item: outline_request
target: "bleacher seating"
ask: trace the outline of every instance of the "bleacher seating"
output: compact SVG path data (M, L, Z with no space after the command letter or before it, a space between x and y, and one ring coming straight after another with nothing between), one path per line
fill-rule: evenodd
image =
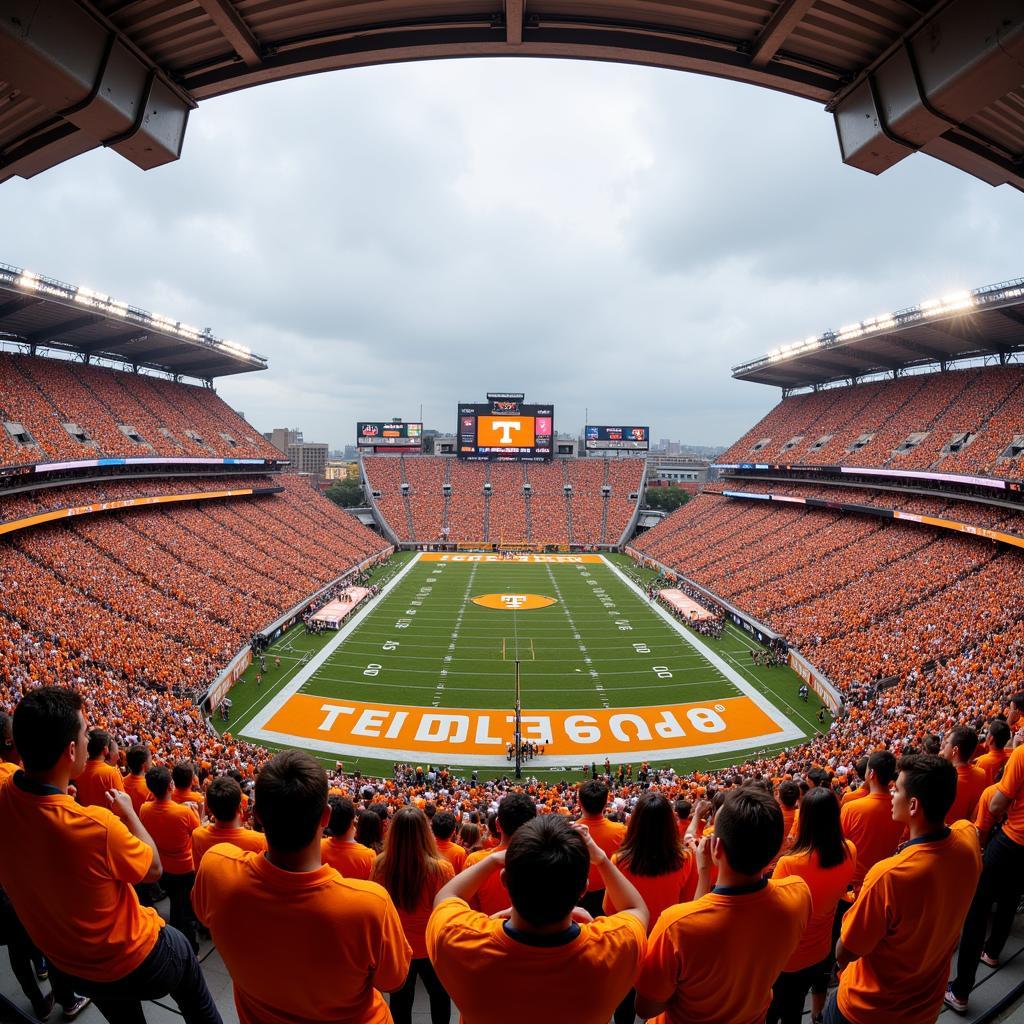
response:
M567 504L564 490L565 482L562 462L530 464L527 471L531 488L530 504L532 528L531 539L533 543L551 545L564 545L569 543Z
M491 498L490 502L489 535L491 542L500 545L504 543L522 543L527 541L526 503L523 488L526 480L522 463L494 463L490 467Z

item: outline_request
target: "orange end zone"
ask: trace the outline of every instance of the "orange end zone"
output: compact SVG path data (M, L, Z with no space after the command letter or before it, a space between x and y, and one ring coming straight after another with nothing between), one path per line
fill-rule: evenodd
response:
M444 763L488 765L501 763L513 734L513 716L510 710L452 709L408 707L331 699L302 693L294 694L256 728L245 730L245 736L337 753L375 757L436 760ZM577 765L595 759L661 759L745 748L787 738L784 729L747 696L736 696L713 702L676 704L624 709L533 710L522 715L522 739L546 745L542 766Z

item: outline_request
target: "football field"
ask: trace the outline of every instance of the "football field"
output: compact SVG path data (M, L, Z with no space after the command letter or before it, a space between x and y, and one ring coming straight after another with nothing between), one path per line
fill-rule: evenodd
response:
M816 720L819 705L797 699L798 677L787 668L754 668L745 635L731 628L717 641L697 636L646 597L627 560L596 555L522 555L510 561L487 555L421 554L395 563L380 595L347 620L340 631L313 637L295 629L268 653L282 658L282 671L271 670L257 693L251 671L233 694L238 706L231 728L238 735L273 746L301 746L370 774L398 760L476 767L488 773L508 771L507 744L513 738L517 669L523 738L543 746L545 753L528 764L528 772L574 769L591 762L671 762L678 767L723 766L742 760L742 752L788 747L822 727Z

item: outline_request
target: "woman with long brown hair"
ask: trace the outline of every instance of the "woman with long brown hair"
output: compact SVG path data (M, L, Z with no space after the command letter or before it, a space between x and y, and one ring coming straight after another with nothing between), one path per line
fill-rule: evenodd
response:
M405 984L390 996L390 1008L396 1024L410 1024L417 975L422 979L429 997L431 1024L448 1024L451 1012L451 1002L428 958L425 941L426 926L432 910L435 894L455 875L451 863L438 853L435 840L425 813L416 806L410 805L400 809L393 818L386 835L383 850L374 863L371 879L385 888L395 904L413 957Z

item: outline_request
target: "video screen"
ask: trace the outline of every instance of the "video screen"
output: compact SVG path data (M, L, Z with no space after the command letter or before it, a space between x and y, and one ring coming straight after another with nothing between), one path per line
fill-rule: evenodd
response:
M457 453L460 458L487 461L546 461L552 458L554 433L552 407L524 404L522 395L489 395L487 403L463 403L458 406L457 434L458 438Z
M632 450L645 451L649 450L650 427L646 426L623 426L585 425L585 449L590 450Z
M386 449L390 448L419 449L422 444L423 423L419 422L375 422L357 422L357 447L363 448Z

